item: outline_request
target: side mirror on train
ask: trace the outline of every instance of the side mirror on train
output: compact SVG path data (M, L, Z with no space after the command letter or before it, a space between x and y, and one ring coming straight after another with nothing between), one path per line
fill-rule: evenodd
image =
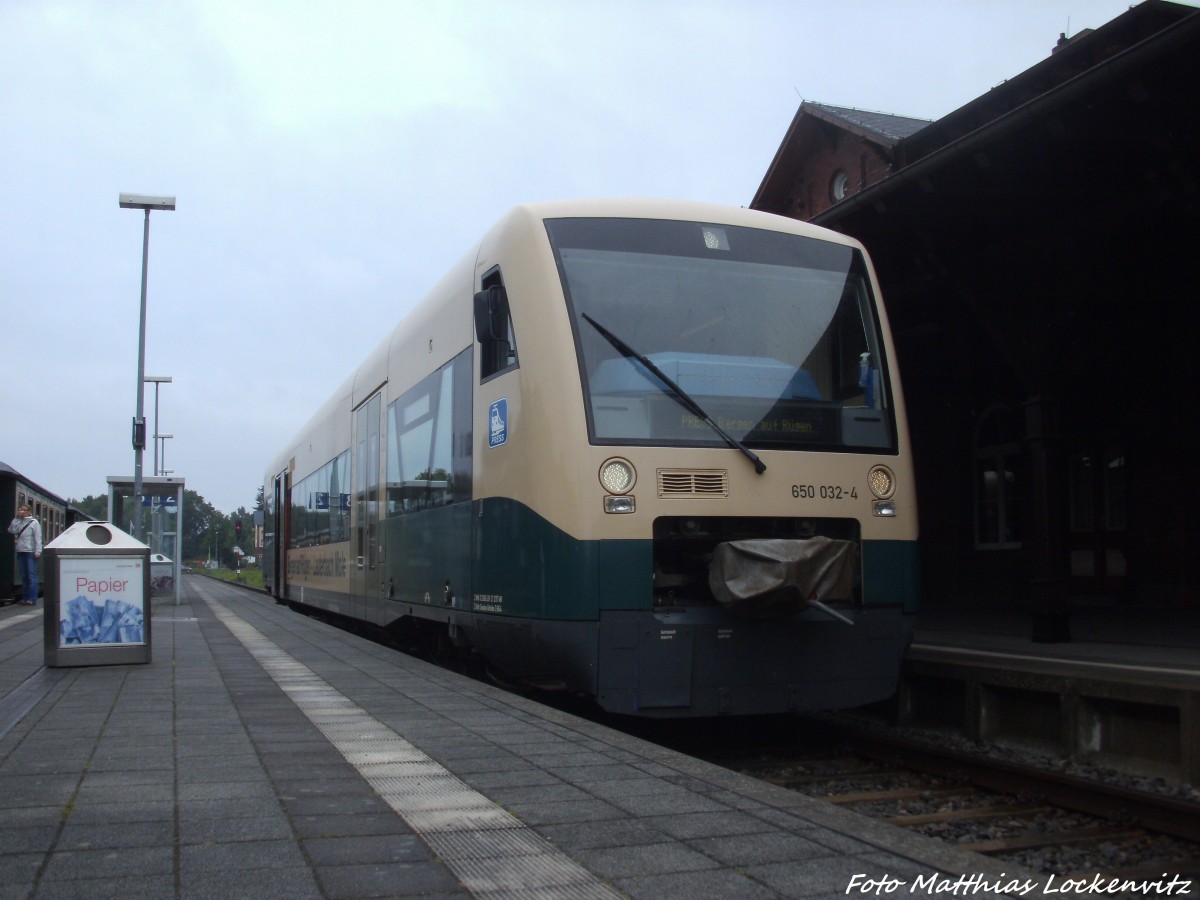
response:
M482 345L507 339L508 328L507 324L508 308L506 293L502 285L493 285L474 294L474 314L477 339Z

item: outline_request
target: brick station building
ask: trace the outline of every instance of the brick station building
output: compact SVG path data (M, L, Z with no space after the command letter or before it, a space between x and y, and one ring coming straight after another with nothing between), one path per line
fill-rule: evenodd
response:
M1045 640L1054 640L1071 605L1200 610L1200 486L1192 468L1200 445L1200 11L1162 0L1148 0L1101 27L1061 41L1043 61L933 123L806 102L801 105L751 205L755 208L813 221L863 240L876 265L897 345L913 436L921 520L924 605L1025 604L1044 615Z

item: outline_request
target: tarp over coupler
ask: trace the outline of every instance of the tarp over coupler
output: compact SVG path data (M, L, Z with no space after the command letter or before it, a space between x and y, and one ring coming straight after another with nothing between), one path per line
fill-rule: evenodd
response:
M715 597L723 606L746 618L761 619L784 617L800 611L811 600L823 602L849 601L853 599L855 542L815 536L807 539L773 539L730 541L719 544L715 549L709 569L709 585Z

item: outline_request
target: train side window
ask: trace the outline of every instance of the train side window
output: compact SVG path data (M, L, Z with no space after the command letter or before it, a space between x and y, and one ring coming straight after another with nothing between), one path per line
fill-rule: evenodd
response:
M351 485L349 476L350 462L350 451L346 450L328 464L329 474L330 538L334 542L349 540L350 498Z
M350 485L348 477L350 454L348 449L305 478L295 483L291 490L290 526L288 530L288 547L292 549L349 540Z
M481 289L474 297L474 312L477 337L481 347L481 382L518 365L515 337L507 294L498 268L490 271L482 280Z
M391 517L470 499L470 384L471 358L469 349L406 392L389 406L387 454L388 477L387 515Z
M467 348L454 359L453 396L450 425L452 432L452 485L451 502L470 501L472 496L472 422L472 348Z
M409 391L389 407L388 476L387 515L397 515L428 508L431 504L430 498L431 480L443 484L442 473L434 473L430 459L434 428L437 380L426 379L415 388Z

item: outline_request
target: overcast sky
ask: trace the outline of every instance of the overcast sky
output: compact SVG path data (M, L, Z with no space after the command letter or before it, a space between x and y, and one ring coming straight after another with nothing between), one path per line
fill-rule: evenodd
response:
M1046 57L1060 35L1100 26L1129 8L1128 0L541 0L321 2L242 0L3 0L0 4L0 318L6 361L0 399L0 459L54 493L74 499L107 491L106 475L132 475L143 214L118 208L119 192L175 195L178 210L151 215L146 373L175 379L160 389L159 432L168 434L164 464L223 513L252 506L267 463L407 309L507 208L526 201L591 196L653 196L748 205L802 99L931 119L941 117ZM149 430L153 432L153 387L145 395Z

